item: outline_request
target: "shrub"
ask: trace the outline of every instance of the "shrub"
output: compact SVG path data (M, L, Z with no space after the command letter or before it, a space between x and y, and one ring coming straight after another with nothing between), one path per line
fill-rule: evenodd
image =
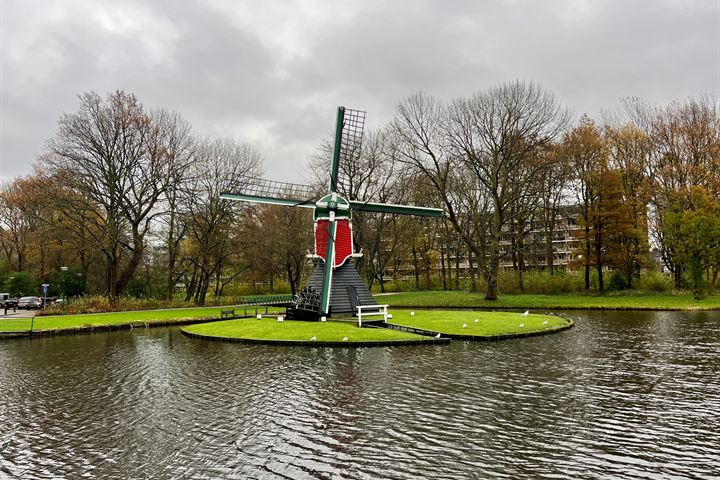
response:
M549 271L537 271L525 272L523 281L525 289L521 291L517 272L513 271L509 271L500 273L499 280L500 293L508 293L551 294L580 292L584 290L583 277L573 272L556 271L552 276Z
M607 289L609 291L617 291L626 290L629 285L628 281L626 277L622 272L618 271L614 271L611 276L608 282Z
M642 272L636 285L638 290L653 292L666 292L671 290L673 285L672 278L668 275L655 271Z

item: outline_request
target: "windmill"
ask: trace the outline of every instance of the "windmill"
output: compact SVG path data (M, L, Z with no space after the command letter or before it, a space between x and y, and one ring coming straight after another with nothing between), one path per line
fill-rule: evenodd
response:
M441 209L413 206L378 203L345 199L338 194L338 174L340 161L350 161L358 155L361 144L366 112L338 107L336 127L328 193L318 199L311 186L253 178L247 180L245 188L239 192L222 192L220 198L250 202L314 209L315 252L307 255L318 263L310 279L310 284L296 300L296 307L314 314L316 318L321 315L328 316L332 313L354 312L356 304L372 304L376 303L354 267L348 260L363 255L354 251L351 217L351 211L375 212L430 217L442 217L444 213ZM309 292L317 296L317 301L307 301ZM336 286L339 282L345 289L345 294Z

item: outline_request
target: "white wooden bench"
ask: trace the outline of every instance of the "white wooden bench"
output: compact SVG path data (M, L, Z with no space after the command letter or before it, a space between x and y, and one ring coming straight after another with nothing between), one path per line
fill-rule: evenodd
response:
M357 305L357 311L358 323L359 327L362 327L362 317L372 316L383 315L383 321L387 322L388 318L388 312L387 310L389 305L385 304L386 305Z

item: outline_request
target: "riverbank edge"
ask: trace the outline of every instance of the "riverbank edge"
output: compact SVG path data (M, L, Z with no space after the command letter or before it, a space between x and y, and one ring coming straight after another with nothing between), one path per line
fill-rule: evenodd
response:
M488 335L471 335L455 334L438 331L426 330L417 327L388 323L386 328L422 335L429 335L434 336L438 334L449 339L466 341L489 342L546 335L557 333L573 328L576 322L572 319L561 315L555 315L565 320L566 324L558 327L553 327L542 330L537 330L519 333Z
M464 306L448 305L415 305L389 304L390 308L423 310L471 310L478 311L517 310L531 309L532 310L569 310L580 311L584 310L601 311L666 311L681 312L704 311L718 311L720 308L712 307L683 308L679 307L657 307L635 306L602 306L594 305L585 306L553 305L533 306L529 304L523 304L513 305L501 304L490 306L480 306L468 305Z
M494 301L485 300L483 293L454 290L428 290L424 291L411 291L381 294L377 294L378 299L394 308L474 309L479 310L507 309L558 310L606 310L629 311L713 311L720 310L720 293L712 294L700 300L694 298L693 294L686 292L671 292L659 293L653 292L626 294L559 293L555 294L527 293L504 294Z
M258 345L279 346L310 347L310 348L325 347L347 347L358 348L396 346L439 345L444 345L450 343L450 338L431 338L412 340L390 340L343 342L333 341L290 340L268 339L260 339L240 337L226 337L193 333L181 328L180 330L182 334L188 337L205 341L211 341L225 343L250 344Z
M274 345L367 347L430 344L446 344L452 339L475 341L495 341L507 339L528 337L556 333L574 327L574 320L561 315L557 315L569 323L563 326L543 330L519 333L477 336L473 335L449 334L442 332L426 330L420 328L389 323L382 327L430 337L422 340L399 340L356 342L323 342L303 340L288 340L254 339L235 337L224 337L205 335L188 332L181 328L181 333L189 337L220 342ZM132 330L136 328L156 328L172 326L182 326L215 322L223 320L217 317L196 317L192 318L169 319L144 321L134 321L120 324L102 325L86 325L73 327L16 332L0 332L0 340L11 339L60 336L99 333L114 331ZM252 318L255 316L240 316L235 319ZM451 310L471 310L466 308L451 308ZM434 310L439 308L429 308L424 307L420 309ZM441 334L441 338L435 338L436 334Z
M132 330L136 328L155 328L173 326L179 326L215 322L221 319L217 317L197 317L193 318L170 319L143 321L134 321L126 323L106 325L88 325L73 327L15 332L0 332L0 340L7 339L45 337L98 333L113 331ZM238 318L252 318L250 317L235 317Z

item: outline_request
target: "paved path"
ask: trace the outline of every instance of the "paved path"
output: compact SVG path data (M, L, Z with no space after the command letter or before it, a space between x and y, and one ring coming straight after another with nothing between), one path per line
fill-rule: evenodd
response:
M18 309L14 313L12 309L8 309L7 314L4 314L5 310L0 308L0 318L33 318L36 314L36 310L30 310Z

